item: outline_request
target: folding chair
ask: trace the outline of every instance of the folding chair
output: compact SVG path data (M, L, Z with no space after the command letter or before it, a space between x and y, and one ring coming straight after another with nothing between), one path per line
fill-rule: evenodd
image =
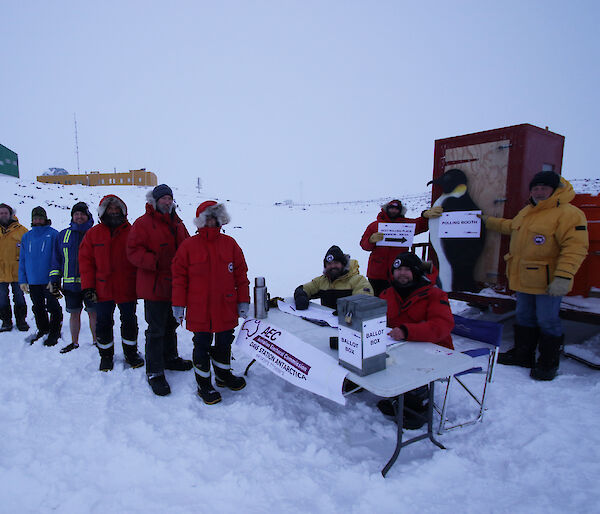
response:
M442 380L447 382L442 408L434 407L441 417L438 434L452 429L470 425L482 420L485 409L485 403L488 384L492 382L502 337L503 325L495 322L465 318L454 314L455 326L451 333L470 339L488 344L487 346L463 351L462 353L474 358L488 355L487 369L477 366ZM451 426L447 426L448 420L446 416L450 393L450 388L454 379L478 405L479 409L476 418ZM475 393L463 382L462 377L469 374L485 374L485 379L482 392L479 396Z

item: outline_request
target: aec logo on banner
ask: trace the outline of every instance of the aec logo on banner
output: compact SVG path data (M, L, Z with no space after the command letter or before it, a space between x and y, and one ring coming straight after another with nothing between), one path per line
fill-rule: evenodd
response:
M282 332L269 326L268 326L258 334L259 324L254 327L246 326L246 324L256 320L250 320L244 323L241 330L245 330L251 339L247 344L257 352L257 358L280 375L286 373L297 379L306 380L311 368L312 367L296 357L292 355L276 344L277 339L282 336Z

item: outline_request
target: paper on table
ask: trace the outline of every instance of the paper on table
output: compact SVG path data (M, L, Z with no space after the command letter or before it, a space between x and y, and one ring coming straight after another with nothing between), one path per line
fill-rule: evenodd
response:
M305 310L297 310L292 302L293 301L284 301L278 300L278 307L280 311L300 317L326 322L331 328L338 328L338 320L337 316L333 315L333 310L321 308L309 303L309 308Z

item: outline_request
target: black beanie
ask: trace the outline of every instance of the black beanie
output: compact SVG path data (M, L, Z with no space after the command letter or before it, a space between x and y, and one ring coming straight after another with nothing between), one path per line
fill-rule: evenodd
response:
M332 245L328 250L324 258L324 266L333 261L337 261L341 263L345 267L348 263L348 258L343 252L337 245Z
M162 197L168 195L172 197L173 197L173 193L171 188L167 185L166 184L162 184L155 187L152 192L152 197L153 197L155 201L157 201Z
M80 212L84 214L89 218L87 219L91 219L92 217L87 204L84 202L77 202L73 207L71 213L71 218L76 212Z
M539 172L534 176L529 185L529 190L531 190L534 186L539 185L543 185L552 187L554 191L560 184L560 176L553 171L543 171Z
M418 256L413 253L405 252L398 255L393 262L391 270L392 274L394 270L399 268L403 266L410 268L413 275L413 279L417 279L424 274L423 266L423 262Z
M47 214L44 208L40 206L37 206L33 208L32 213L32 221L34 217L39 217L43 218L47 221L48 219Z

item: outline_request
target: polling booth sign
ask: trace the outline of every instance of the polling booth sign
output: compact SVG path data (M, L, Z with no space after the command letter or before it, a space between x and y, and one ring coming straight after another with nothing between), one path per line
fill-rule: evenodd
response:
M441 238L479 238L481 234L481 219L476 215L481 214L481 211L454 211L452 212L444 212L439 220L440 226L440 231L439 233Z
M244 322L234 344L234 351L240 351L252 358L285 380L297 386L330 399L345 406L345 399L342 393L342 384L348 371L338 365L337 361L332 357L305 343L296 336L270 323L268 319L261 320L250 318Z

